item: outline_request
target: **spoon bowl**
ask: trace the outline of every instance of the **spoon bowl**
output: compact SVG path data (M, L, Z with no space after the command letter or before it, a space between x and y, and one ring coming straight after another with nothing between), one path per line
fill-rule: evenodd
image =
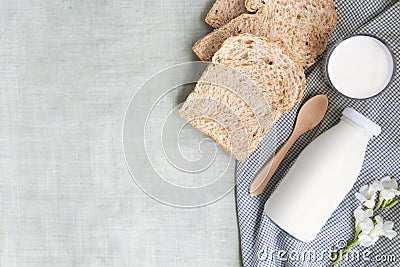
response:
M304 133L309 130L313 129L315 127L320 123L324 116L326 112L328 105L328 98L324 95L317 95L307 101L301 108L298 114L293 132L296 131L300 131L300 135Z

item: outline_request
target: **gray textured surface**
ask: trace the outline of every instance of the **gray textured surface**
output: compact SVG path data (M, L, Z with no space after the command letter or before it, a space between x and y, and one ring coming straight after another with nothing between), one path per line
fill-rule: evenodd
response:
M193 42L209 30L203 20L213 0L195 1L174 0L156 1L17 1L1 0L0 15L0 260L0 266L239 266L239 250L234 197L233 192L213 205L198 209L177 209L162 205L147 196L132 182L123 160L121 134L124 112L136 88L151 74L173 64L194 59L190 49Z

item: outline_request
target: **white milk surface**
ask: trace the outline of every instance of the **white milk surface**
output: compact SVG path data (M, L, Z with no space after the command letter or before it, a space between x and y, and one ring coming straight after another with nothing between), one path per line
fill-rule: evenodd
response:
M393 59L391 54L387 47L381 42L373 37L360 35L348 38L339 44L332 52L329 59L327 69L329 78L334 87L340 92L346 96L359 99L371 97L382 91L390 81L393 71Z

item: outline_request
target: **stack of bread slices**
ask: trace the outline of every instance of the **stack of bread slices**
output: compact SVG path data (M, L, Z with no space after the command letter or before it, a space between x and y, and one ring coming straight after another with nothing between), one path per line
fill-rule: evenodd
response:
M256 86L256 91L247 90L246 94L260 95L269 107L267 115L275 121L284 113L289 111L302 97L305 86L305 77L303 67L312 65L316 57L325 51L329 35L336 26L337 15L335 5L332 0L217 0L207 15L206 22L216 29L196 42L193 46L193 50L201 60L206 61L229 68L251 80ZM211 83L199 82L179 111L179 115L199 130L210 136L223 148L240 161L244 161L257 147L272 125L259 122L264 116L252 111L254 103L245 102L246 96L236 95L222 86ZM228 114L221 115L227 106L236 119L227 120ZM219 102L225 108L210 108L209 100ZM212 111L214 115L225 122L225 125L205 113ZM238 137L237 133L244 133Z

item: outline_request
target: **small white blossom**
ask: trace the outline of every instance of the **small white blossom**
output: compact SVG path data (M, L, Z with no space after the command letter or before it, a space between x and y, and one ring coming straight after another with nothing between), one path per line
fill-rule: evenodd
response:
M397 237L397 232L393 230L394 224L394 222L390 221L383 221L382 217L381 216L377 216L375 217L376 223L376 229L372 230L376 233L373 234L376 234L380 236L384 236L390 239L393 239L396 235Z
M371 185L365 185L361 187L359 192L355 193L356 198L363 203L366 207L370 209L374 207L375 206L376 192L377 192L376 188Z
M361 230L362 230L359 236L359 241L360 245L364 247L368 247L374 245L378 240L382 232L383 232L380 225L376 224L373 223L372 219L368 218L360 226Z
M399 196L400 195L400 191L398 189L398 184L396 180L391 178L388 176L386 176L378 182L374 182L373 184L374 188L378 188L379 191L381 191L381 195L384 200L390 200L394 198L395 196Z
M371 186L373 189L374 190L377 192L383 190L384 188L381 182L380 181L376 181L372 183Z
M373 245L379 240L379 236L375 235L372 230L371 232L363 232L359 235L358 240L360 245L364 247L368 247Z
M366 218L365 220L359 223L359 227L363 234L364 233L369 233L374 230L374 224L371 218Z
M364 247L368 247L374 245L379 239L379 237L384 236L390 239L392 239L398 234L393 230L394 224L392 221L383 221L382 216L381 218L378 214L375 218L376 223L375 225L370 218L366 218L360 225L361 232L358 238L359 244Z
M362 210L364 209L360 206L355 210L354 211L354 216L356 220L356 224L361 227L361 224L366 221L372 217L373 213L373 211L372 209Z

